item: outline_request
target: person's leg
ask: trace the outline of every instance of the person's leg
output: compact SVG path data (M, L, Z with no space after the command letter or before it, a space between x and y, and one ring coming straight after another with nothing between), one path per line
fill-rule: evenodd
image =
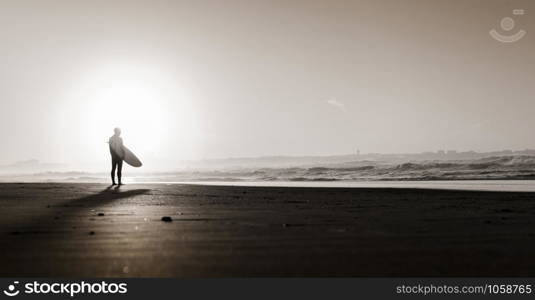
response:
M113 185L117 184L115 182L115 173L117 165L117 161L113 159L112 160L112 168L111 173L112 185Z
M117 163L118 167L117 170L118 182L120 186L122 183L122 172L123 160L119 160Z

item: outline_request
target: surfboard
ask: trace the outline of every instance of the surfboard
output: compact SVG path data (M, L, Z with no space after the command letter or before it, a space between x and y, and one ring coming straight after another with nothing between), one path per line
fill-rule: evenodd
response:
M131 150L130 151L127 147L123 146L124 152L125 154L124 161L131 166L136 167L141 167L142 165L142 163Z
M142 165L142 163L136 155L130 150L125 146L123 145L124 154L125 154L124 158L123 160L128 164L131 166L136 167L141 167ZM115 152L117 153L118 152L114 150L114 152ZM110 143L108 142L107 142L108 144Z

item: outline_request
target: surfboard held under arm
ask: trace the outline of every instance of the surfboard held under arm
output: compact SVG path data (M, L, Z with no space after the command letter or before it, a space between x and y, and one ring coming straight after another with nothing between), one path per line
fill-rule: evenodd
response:
M123 146L124 154L124 161L131 166L136 167L141 167L142 165L142 163L136 155L130 150L127 147Z
M136 167L141 167L142 165L142 163L136 155L130 150L125 146L123 145L122 147L124 152L124 156L123 160L128 164L131 166ZM114 150L115 154L116 153L119 152ZM105 142L108 143L109 145L109 142Z

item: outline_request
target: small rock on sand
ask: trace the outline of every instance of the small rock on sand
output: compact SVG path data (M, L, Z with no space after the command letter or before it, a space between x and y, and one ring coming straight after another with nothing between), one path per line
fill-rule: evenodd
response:
M98 213L98 216L104 216L106 214L102 213Z
M90 235L94 235L96 233L94 231L90 231L89 234Z
M166 222L172 222L172 218L168 216L165 216L161 218L161 221Z

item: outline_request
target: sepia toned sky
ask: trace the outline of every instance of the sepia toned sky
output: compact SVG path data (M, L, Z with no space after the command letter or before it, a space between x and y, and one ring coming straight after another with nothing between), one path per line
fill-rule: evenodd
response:
M108 158L106 141L117 125L122 128L125 143L147 164L175 166L179 160L270 155L322 155L377 152L384 153L433 151L444 149L487 151L491 150L535 148L535 1L464 0L258 1L102 1L2 0L0 4L0 163L36 158L48 162L97 164ZM488 33L493 28L507 35L526 29L527 35L515 43L504 43L494 40ZM516 26L508 32L499 28L502 17L513 17ZM525 9L525 15L512 15L513 9Z

